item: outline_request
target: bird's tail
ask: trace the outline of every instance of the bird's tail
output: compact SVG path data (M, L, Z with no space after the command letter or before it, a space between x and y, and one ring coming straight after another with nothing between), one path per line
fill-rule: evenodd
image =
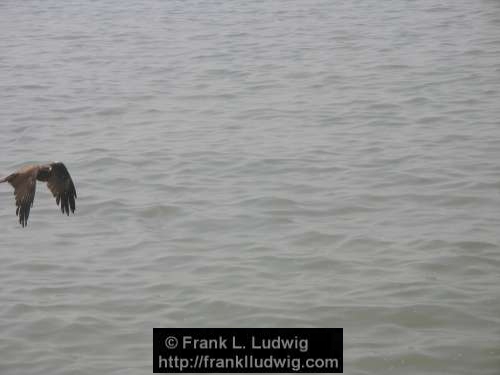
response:
M6 182L8 177L4 177L6 178L1 178L0 181L0 183Z

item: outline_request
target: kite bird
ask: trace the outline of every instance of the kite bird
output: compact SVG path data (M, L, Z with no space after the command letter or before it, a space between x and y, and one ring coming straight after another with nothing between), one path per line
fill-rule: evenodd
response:
M14 188L14 193L17 207L16 214L19 218L19 222L24 228L27 224L30 210L33 205L36 187L36 180L45 182L55 198L58 206L60 204L61 211L69 216L69 210L74 214L75 208L75 199L77 196L74 184L68 171L64 164L60 162L52 162L51 164L41 165L29 165L22 168L8 176L0 180L0 183L5 182L9 182Z

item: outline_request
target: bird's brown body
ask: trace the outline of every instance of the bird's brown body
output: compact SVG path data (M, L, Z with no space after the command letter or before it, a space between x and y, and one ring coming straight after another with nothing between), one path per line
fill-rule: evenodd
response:
M69 210L74 214L75 208L76 191L70 175L64 164L59 162L52 162L54 163L43 165L31 165L25 166L8 176L0 180L0 183L5 182L9 182L14 188L17 209L16 214L19 218L19 222L23 227L27 225L30 210L33 204L36 187L36 181L47 182L48 187L56 199L57 206L60 204L62 213L69 215Z

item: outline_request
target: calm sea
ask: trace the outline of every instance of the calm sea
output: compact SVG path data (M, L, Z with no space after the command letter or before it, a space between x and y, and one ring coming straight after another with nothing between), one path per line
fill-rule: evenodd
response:
M387 0L165 1L1 0L0 5L0 175L6 175L26 163L61 160L69 167L78 191L76 216L62 216L46 187L40 182L27 229L18 225L11 186L0 184L0 374L150 374L152 370L152 327L344 327L344 370L346 374L500 374L500 2L493 0Z

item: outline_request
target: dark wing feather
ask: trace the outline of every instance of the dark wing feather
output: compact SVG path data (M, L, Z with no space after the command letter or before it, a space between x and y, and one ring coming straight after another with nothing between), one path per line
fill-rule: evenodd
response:
M50 164L51 170L50 175L47 181L47 185L55 198L58 206L60 204L62 213L66 213L68 216L70 209L73 214L75 210L75 199L77 196L73 182L67 169L63 163L58 162Z
M16 203L16 214L19 218L19 223L24 227L26 226L31 208L33 204L35 194L37 169L33 167L32 169L18 173L13 174L7 181L14 187L14 191Z

